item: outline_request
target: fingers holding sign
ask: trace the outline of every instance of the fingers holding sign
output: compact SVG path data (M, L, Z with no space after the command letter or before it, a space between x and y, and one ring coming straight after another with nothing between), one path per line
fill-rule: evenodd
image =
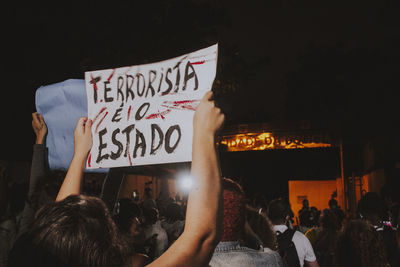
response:
M194 132L201 132L205 134L207 133L211 133L215 135L217 131L221 128L225 119L225 115L222 113L220 108L216 107L213 98L213 93L214 92L210 91L205 94L196 110L194 117Z
M92 120L86 118L86 117L82 117L78 120L74 133L74 138L75 142L74 147L75 148L74 155L77 156L81 156L85 158L90 150L92 145L92 134L91 130L92 124Z
M87 119L86 117L81 117L78 121L74 133L74 155L71 162L65 178L55 201L60 201L64 199L70 195L75 195L80 194L81 186L82 183L84 166L86 158L91 148L92 144L92 132L91 134L92 121Z

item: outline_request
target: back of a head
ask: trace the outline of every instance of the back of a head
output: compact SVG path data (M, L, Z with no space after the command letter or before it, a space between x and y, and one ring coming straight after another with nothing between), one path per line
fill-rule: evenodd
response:
M272 223L275 225L285 224L286 218L289 214L289 208L290 210L288 203L281 199L275 199L270 202L268 206L268 216Z
M349 267L356 266L364 267L365 266L387 266L386 254L382 238L370 223L362 220L353 220L348 222L347 226L342 234L339 238L335 255L337 266Z
M338 203L336 199L332 198L331 198L328 203L330 209L336 209L338 207Z
M171 223L172 223L179 220L183 220L184 218L182 212L181 206L179 204L175 203L169 203L166 208L166 211L165 216L167 221Z
M159 217L159 213L157 209L155 208L145 208L147 209L143 209L144 221L145 219L144 225L152 225L157 222L157 221Z
M324 209L322 212L322 215L320 219L321 224L324 230L336 231L340 230L341 225L336 215L333 210L328 209Z
M319 215L319 211L314 207L312 207L308 209L303 211L299 214L300 225L303 226L308 227L310 228L318 225Z
M273 230L273 226L271 222L265 214L259 212L254 208L250 206L246 206L246 218L251 228L254 232L262 241L264 246L269 248L273 250L277 250L277 243L276 236Z
M304 207L308 208L309 207L309 203L308 199L304 199L302 202L303 206Z
M152 193L152 189L148 187L146 187L144 191L144 196L148 198L152 198L153 197Z
M368 192L362 197L358 203L357 207L358 211L363 217L367 217L367 219L374 218L381 219L383 218L386 211L386 208L383 200L377 193L373 192Z
M127 198L123 198L118 201L118 204L117 213L114 217L114 220L121 232L128 233L132 224L133 218L138 217L139 218L142 214L142 210L141 210L139 205L132 200Z
M224 213L223 228L223 232L222 236L221 241L236 241L242 238L244 228L245 220L245 197L244 192L241 186L237 183L232 180L227 178L223 178L222 182L223 194L223 209Z
M99 198L80 195L70 196L59 202L50 203L38 211L32 226L28 232L22 235L17 241L10 256L10 261L9 266L76 266L80 267L93 266L125 266L126 254L125 246L119 238L118 232L104 203Z

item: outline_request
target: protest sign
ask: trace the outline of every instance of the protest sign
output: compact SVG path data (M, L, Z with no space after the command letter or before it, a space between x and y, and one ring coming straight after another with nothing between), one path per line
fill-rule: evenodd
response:
M85 72L85 83L87 95L88 116L93 122L92 130L93 138L93 144L86 165L87 169L116 167L191 161L192 140L193 132L193 118L194 112L201 99L207 91L211 90L216 71L218 44L207 48L175 58L156 63L103 70Z
M78 120L81 117L87 117L87 99L84 79L69 79L64 81L39 87L36 91L35 101L37 113L43 115L48 131L46 137L46 146L48 149L48 158L49 168L53 170L68 170L74 151L74 130ZM107 168L86 170L86 172L108 172Z

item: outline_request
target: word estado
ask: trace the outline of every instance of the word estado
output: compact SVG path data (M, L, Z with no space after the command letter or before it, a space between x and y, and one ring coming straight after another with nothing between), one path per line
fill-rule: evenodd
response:
M199 81L195 69L189 61L185 62L179 62L169 67L144 71L136 73L130 72L113 76L114 72L107 78L99 76L90 80L94 90L91 99L96 106L104 106L94 120L107 108L107 113L103 114L96 127L98 142L96 161L97 165L104 160L117 160L123 157L128 157L131 164L131 160L140 157L154 156L162 149L168 154L174 153L182 139L182 130L179 124L168 125L168 119L161 124L153 123L149 119L157 118L157 114L148 114L151 110L159 112L162 101L152 101L153 97L159 99L178 92L192 92L199 89ZM106 121L103 126L99 127L109 111L111 116ZM140 124L136 122L146 120L150 122ZM166 114L172 110L164 110Z

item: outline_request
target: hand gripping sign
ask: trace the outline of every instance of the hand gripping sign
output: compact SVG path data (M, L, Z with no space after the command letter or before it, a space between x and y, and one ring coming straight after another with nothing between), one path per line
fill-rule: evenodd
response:
M93 145L88 157L86 169L103 168L191 161L191 156L194 112L201 99L207 91L211 90L216 73L218 44L178 57L156 63L103 70L85 72L85 83L87 96L88 118L92 120Z

